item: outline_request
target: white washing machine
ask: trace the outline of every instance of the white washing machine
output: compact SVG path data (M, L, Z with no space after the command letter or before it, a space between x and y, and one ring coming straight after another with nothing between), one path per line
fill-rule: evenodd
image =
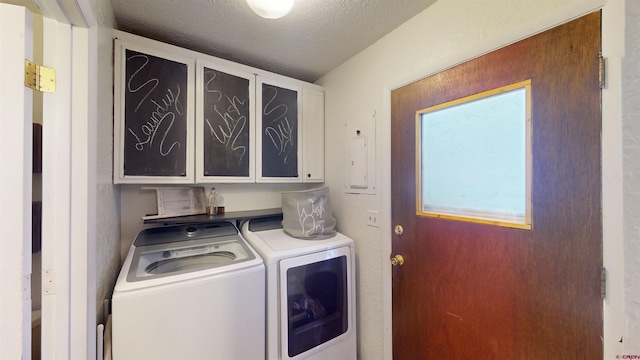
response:
M267 283L267 360L337 360L355 360L357 356L356 333L355 281L355 249L353 240L339 233L334 237L322 240L302 240L287 235L282 228L282 215L273 217L252 219L244 222L242 226L242 234L261 256L266 265Z
M164 227L145 229L138 234L127 255L116 283L112 299L112 359L219 359L230 360L265 359L265 267L261 258L243 239L235 225L229 222Z

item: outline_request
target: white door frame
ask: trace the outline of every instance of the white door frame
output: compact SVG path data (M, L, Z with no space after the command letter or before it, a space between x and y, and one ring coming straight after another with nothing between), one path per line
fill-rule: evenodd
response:
M19 6L0 4L0 95L0 176L0 255L0 325L0 358L6 359L30 358L31 336L31 246L32 160L32 91L24 86L24 75L25 59L33 59L33 20L30 12Z
M71 324L70 291L71 282L70 273L71 245L70 223L71 215L71 163L71 102L64 99L72 99L72 74L71 47L72 30L71 26L50 18L43 18L43 65L56 69L56 92L43 94L43 127L42 222L42 279L41 354L43 359L70 359Z
M95 175L91 175L93 150L90 142L95 139L95 117L90 117L90 103L89 64L90 58L89 31L85 20L91 9L87 2L82 2L87 10L82 12L75 1L34 0L43 15L42 45L43 65L56 69L56 93L43 94L43 153L42 296L42 359L96 359L95 214L89 207L95 206ZM18 30L32 21L30 12L21 6L0 4L3 10L1 16L0 46L5 49L0 57L0 113L2 120L0 131L0 165L3 170L0 180L0 316L0 358L31 358L31 309L30 286L31 260L31 200L32 114L31 90L24 90L24 58L32 58L30 47L26 56L26 41L32 47L33 31ZM5 14L5 8L11 8L11 13Z
M95 166L95 144L95 116L91 116L91 98L92 94L89 75L90 57L89 31L86 20L92 16L88 2L83 2L85 10L81 11L76 1L34 0L43 13L43 65L56 68L57 84L56 94L45 94L43 100L43 182L42 266L43 276L42 303L42 359L96 359L96 339L95 212L95 185L95 175L90 172Z
M55 294L48 298L43 288L42 335L42 359L96 359L96 197L96 108L97 26L89 0L33 0L41 10L44 17L44 62L50 60L58 70L58 90L54 99L44 100L43 107L54 110L52 119L44 119L55 125L43 125L43 150L47 155L43 157L43 273L51 269L55 277Z

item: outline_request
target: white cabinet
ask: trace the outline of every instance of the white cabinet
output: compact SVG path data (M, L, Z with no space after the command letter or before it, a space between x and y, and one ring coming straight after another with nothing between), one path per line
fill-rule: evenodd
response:
M256 182L273 182L283 183L302 182L324 182L324 93L319 86L283 77L269 76L263 76L259 74L256 81L257 99L257 115L256 128L258 132L256 139L258 153L256 171L257 175Z
M114 43L114 183L194 183L194 93L193 89L195 60L169 51L116 39Z
M207 183L237 183L258 182L271 183L324 182L324 94L322 87L301 81L122 32L116 30L114 85L114 183L168 184Z
M303 107L302 142L302 165L303 169L302 174L302 182L324 182L324 93L321 87L317 86L307 86L303 88L302 99Z
M214 183L218 182L239 183L255 182L255 156L256 152L255 141L255 75L251 72L238 66L225 66L215 62L199 59L197 64L196 81L196 183Z
M256 120L258 157L257 162L257 182L301 182L300 172L302 165L302 160L300 142L302 138L302 89L296 82L281 78L257 76L257 106L260 110Z

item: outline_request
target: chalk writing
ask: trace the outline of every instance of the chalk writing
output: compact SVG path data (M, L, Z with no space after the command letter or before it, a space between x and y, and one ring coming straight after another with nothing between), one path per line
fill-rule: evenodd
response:
M295 127L288 117L288 106L285 104L274 103L278 95L278 89L274 87L263 87L263 96L267 96L267 100L263 106L263 114L269 117L269 122L264 127L264 134L268 137L275 148L285 164L289 162L292 149L294 149L294 133Z
M236 96L232 96L224 95L222 91L212 86L213 83L217 76L217 72L207 72L213 77L207 81L205 85L205 91L211 94L218 103L224 98L229 105L226 109L221 109L217 104L213 104L213 114L218 116L217 126L214 125L215 119L206 118L205 120L211 135L221 144L235 152L239 152L238 164L241 163L247 151L247 146L241 143L240 137L247 125L247 116L243 114L240 108L245 106L247 102L246 98L240 99Z
M164 97L159 102L153 99L149 101L156 107L150 115L149 120L140 126L140 131L144 136L139 136L131 127L127 130L136 138L135 148L139 151L144 150L144 146L148 144L149 147L153 147L156 136L160 128L164 126L164 132L160 132L160 137L158 149L161 156L166 156L176 147L180 147L180 144L177 140L167 146L166 141L167 137L170 132L175 120L176 114L182 115L184 110L179 101L180 91L180 86L176 84L176 89L175 94L172 89L167 89ZM145 94L145 99L148 97Z
M159 80L156 78L150 79L144 82L139 86L135 88L132 87L132 82L137 79L137 75L149 64L149 59L147 55L137 54L127 58L127 62L134 60L138 58L142 59L143 63L134 71L132 76L128 79L127 84L127 90L131 93L136 93L146 87L149 90L142 97L138 103L135 108L136 113L140 107L149 96L155 89L159 85Z

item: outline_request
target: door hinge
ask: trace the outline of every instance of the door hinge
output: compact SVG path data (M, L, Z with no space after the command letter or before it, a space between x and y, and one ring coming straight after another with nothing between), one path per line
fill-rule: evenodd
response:
M33 63L28 60L25 60L25 86L26 86L33 90L44 92L54 93L56 86L56 74L55 69L43 66Z
M25 301L31 300L31 274L30 274L23 276L22 288L23 286L22 293L23 297L22 300Z
M601 283L600 291L602 300L604 300L606 296L606 268L603 267L602 266L600 275Z
M604 89L606 84L606 63L605 59L601 54L599 57L599 85L600 89Z
M48 295L55 294L56 287L55 276L55 270L49 269L43 271L42 284L44 295Z

